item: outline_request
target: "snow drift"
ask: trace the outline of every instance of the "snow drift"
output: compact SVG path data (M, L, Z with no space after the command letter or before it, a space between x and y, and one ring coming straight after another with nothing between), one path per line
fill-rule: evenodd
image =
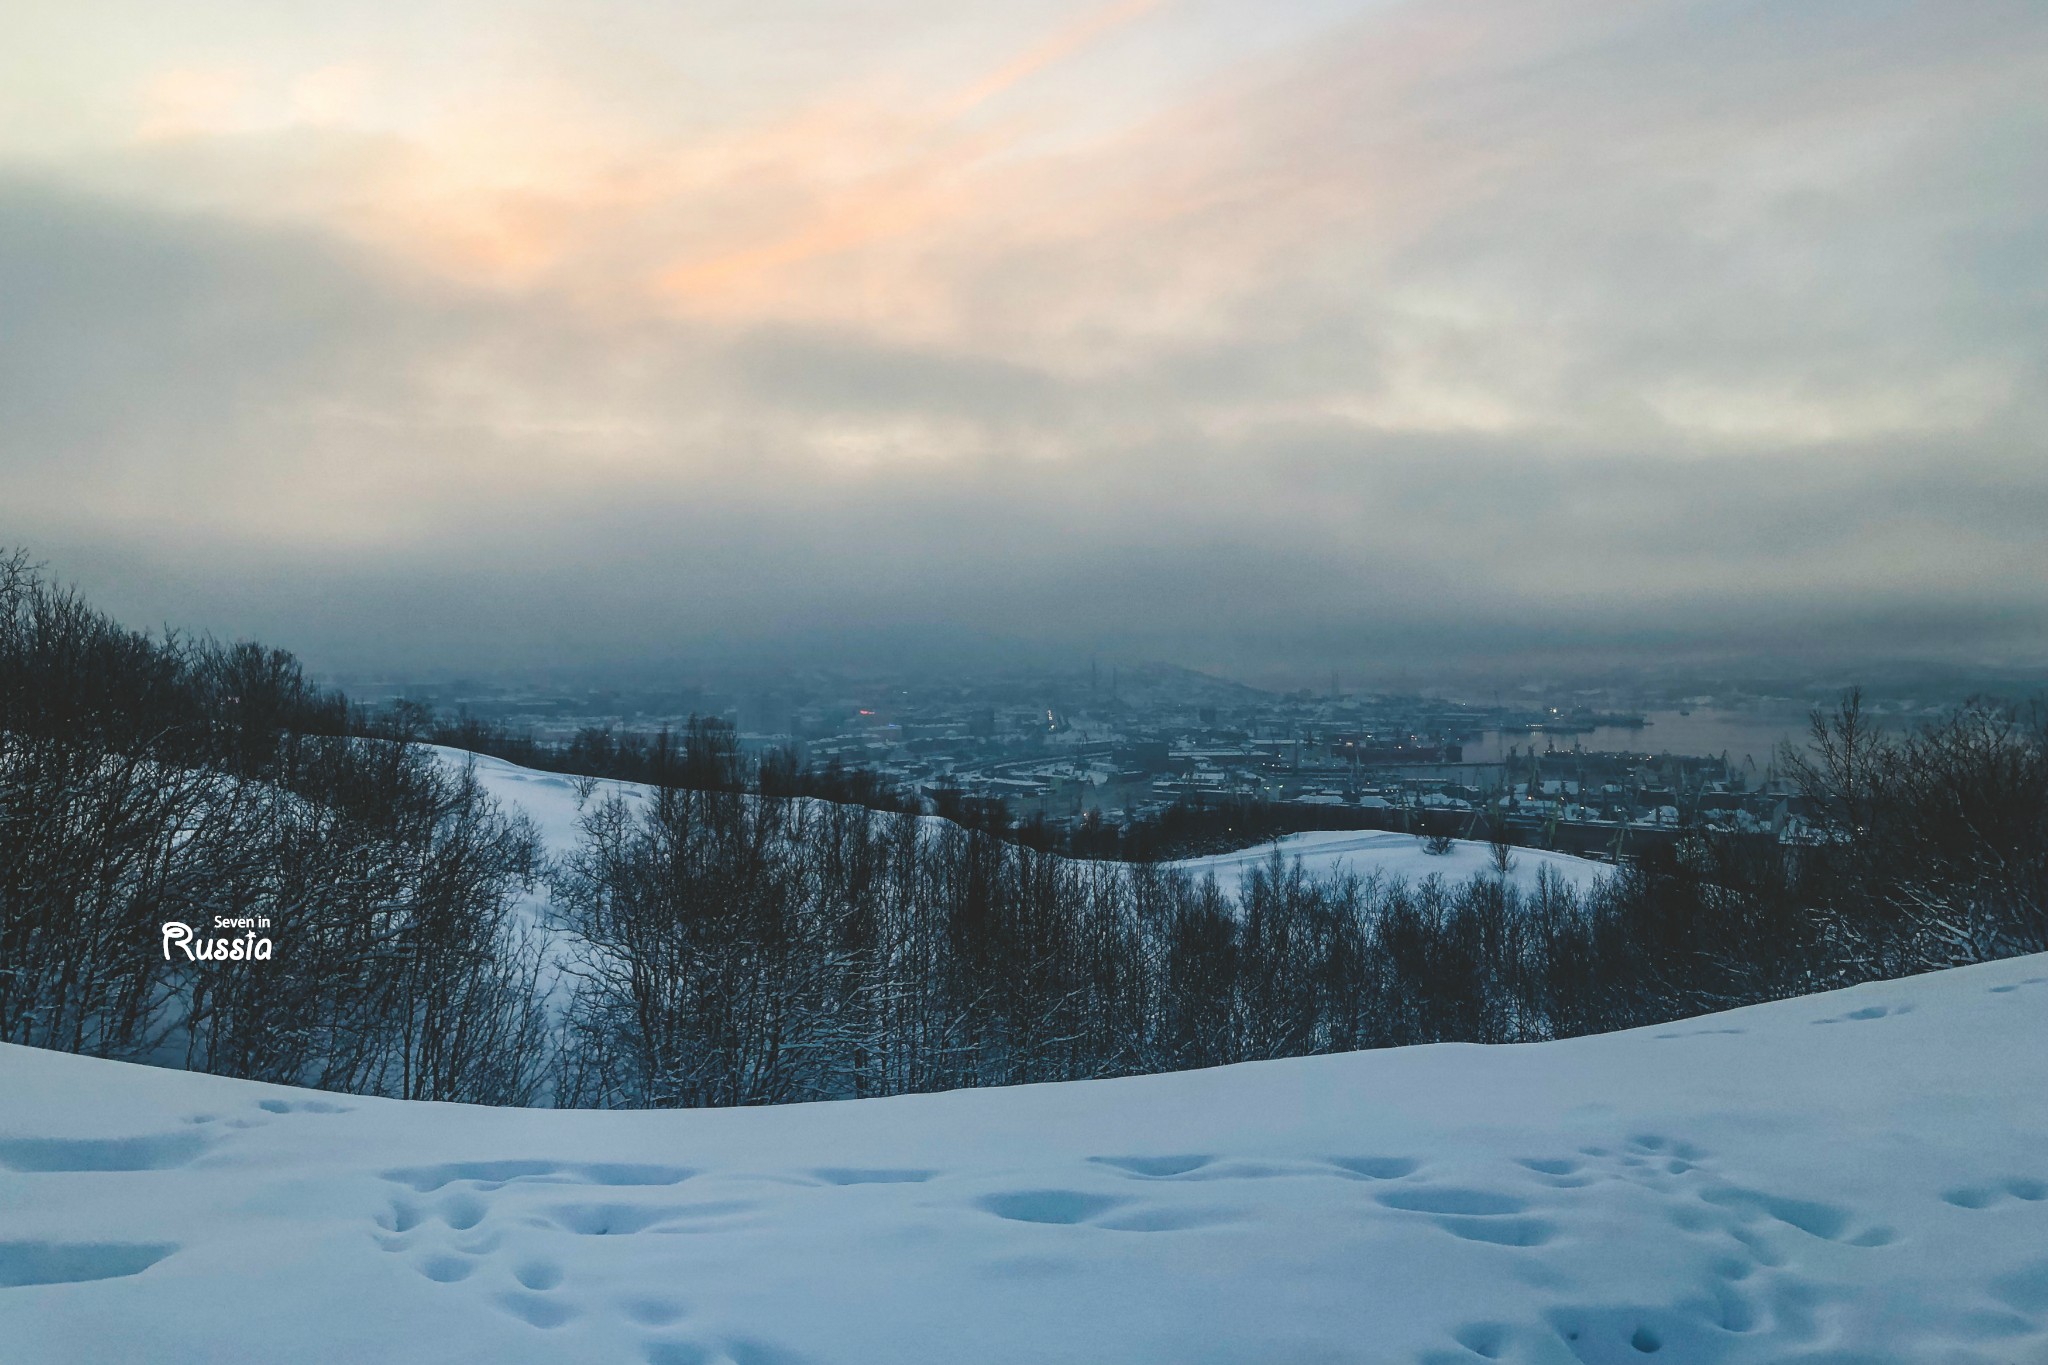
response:
M337 1096L0 1046L0 1358L12 1365L58 1362L385 1361L779 1365L902 1362L1561 1362L2018 1362L2048 1357L2048 961L2038 955L1624 1033L1523 1047L1432 1046L1127 1079L768 1109L606 1113L487 1109Z

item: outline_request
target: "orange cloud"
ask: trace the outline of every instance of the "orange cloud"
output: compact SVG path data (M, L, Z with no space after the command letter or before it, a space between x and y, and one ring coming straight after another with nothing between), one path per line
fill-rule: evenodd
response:
M942 117L947 120L959 118L1039 72L1075 56L1109 34L1159 8L1161 0L1124 0L1083 16L960 92L945 108Z
M240 68L200 68L182 67L161 72L146 82L139 95L140 111L136 132L143 141L157 141L218 132L232 127L251 89L251 76Z
M1001 128L978 137L962 135L956 125L980 107L1045 70L1073 58L1112 33L1159 8L1161 0L1120 0L1080 17L941 102L935 112L906 126L888 126L889 141L857 149L854 161L872 163L876 170L810 207L806 220L753 245L675 264L660 275L659 292L686 307L730 310L781 291L776 276L804 264L939 222L968 208L973 199L957 181L977 163L1011 144ZM821 119L814 112L802 121L804 131L835 142L849 123L858 126L873 120ZM844 160L798 143L793 164Z

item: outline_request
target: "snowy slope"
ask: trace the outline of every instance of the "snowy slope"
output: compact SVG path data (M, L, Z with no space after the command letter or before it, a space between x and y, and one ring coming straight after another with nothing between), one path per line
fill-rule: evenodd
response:
M1491 875L1491 849L1483 842L1458 840L1447 855L1428 855L1414 836L1388 831L1334 831L1292 835L1242 851L1173 863L1198 877L1213 872L1223 890L1234 895L1244 868L1265 861L1276 847L1290 860L1299 856L1308 874L1322 876L1344 871L1418 882L1434 874L1455 885L1481 873ZM579 837L578 778L529 769L500 759L437 746L435 753L452 766L474 758L479 783L509 811L523 812L533 820L548 850L556 855L573 851ZM1535 888L1540 869L1547 869L1581 891L1608 870L1608 865L1562 853L1517 848L1510 878L1527 892ZM593 786L593 801L615 791L634 799L644 798L648 789L640 784L599 779Z
M1629 1033L1525 1047L1436 1046L1122 1080L763 1110L650 1113L503 1111L330 1096L0 1046L0 1361L49 1362L732 1362L736 1365L1053 1362L1277 1365L1337 1362L1994 1362L2048 1362L2048 959L2036 956Z
M1492 849L1482 841L1456 840L1448 854L1429 855L1415 835L1389 831L1324 831L1291 835L1247 850L1172 863L1199 876L1212 872L1223 890L1234 894L1245 869L1268 860L1276 847L1290 862L1298 857L1310 877L1325 877L1343 872L1418 883L1434 874L1453 886L1479 875L1493 876ZM1544 868L1574 889L1583 891L1611 869L1610 865L1572 855L1518 847L1513 853L1509 879L1525 892L1533 891Z
M443 763L455 768L473 761L479 785L509 813L522 813L531 819L547 852L558 855L573 851L580 839L579 821L584 807L581 789L588 788L592 805L615 793L636 801L644 799L650 789L641 784L608 779L586 779L522 767L502 759L444 746L427 746Z

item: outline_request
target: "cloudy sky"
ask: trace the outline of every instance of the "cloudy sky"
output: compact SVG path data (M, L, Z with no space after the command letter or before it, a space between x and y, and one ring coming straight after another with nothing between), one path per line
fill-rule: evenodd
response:
M0 10L0 530L129 620L262 635L329 669L618 662L707 652L1012 647L1164 658L1262 680L1472 659L1922 656L2027 662L2048 655L2048 13L2040 0L1136 0L963 5L954 0L424 0L317 6L258 0L20 0Z

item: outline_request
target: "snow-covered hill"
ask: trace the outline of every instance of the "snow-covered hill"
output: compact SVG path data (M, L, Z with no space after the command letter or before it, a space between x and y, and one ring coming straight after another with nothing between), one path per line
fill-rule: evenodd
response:
M1418 882L1432 874L1458 884L1476 875L1491 875L1491 848L1483 842L1458 839L1446 855L1429 855L1415 836L1387 831L1332 831L1292 835L1245 850L1172 864L1199 876L1213 872L1225 892L1235 893L1244 869L1267 860L1276 847L1289 861L1299 857L1306 872L1319 877L1342 871ZM597 799L614 792L639 800L648 789L638 784L608 780L580 783L578 778L525 768L504 760L448 748L435 749L443 761L455 766L473 759L480 784L509 811L523 812L533 820L549 852L560 855L574 850L584 787ZM1533 891L1544 868L1578 891L1585 889L1610 870L1609 865L1567 854L1530 849L1516 849L1509 878L1525 891Z
M1276 849L1288 861L1299 859L1307 875L1321 877L1348 872L1364 878L1375 876L1418 883L1429 876L1440 876L1449 884L1465 883L1475 876L1493 876L1492 848L1483 841L1455 840L1446 854L1430 855L1416 836L1390 831L1321 831L1290 835L1247 850L1187 860L1173 864L1198 876L1213 872L1222 888L1234 892L1245 869L1268 860ZM1546 869L1562 883L1582 892L1613 869L1610 865L1564 853L1518 847L1513 853L1508 879L1525 892L1533 892Z
M454 768L473 763L479 785L509 813L525 814L533 823L546 850L555 856L573 851L580 837L578 822L587 800L599 801L615 793L636 801L644 798L649 789L641 784L610 779L588 779L523 767L502 759L444 746L428 746L442 762Z
M2041 1362L2048 1353L2048 961L2036 956L1627 1033L1526 1047L1433 1046L1144 1078L773 1109L653 1113L502 1111L333 1096L0 1046L0 1361L53 1362L621 1362L627 1365L1073 1362L1274 1365L1341 1362Z

